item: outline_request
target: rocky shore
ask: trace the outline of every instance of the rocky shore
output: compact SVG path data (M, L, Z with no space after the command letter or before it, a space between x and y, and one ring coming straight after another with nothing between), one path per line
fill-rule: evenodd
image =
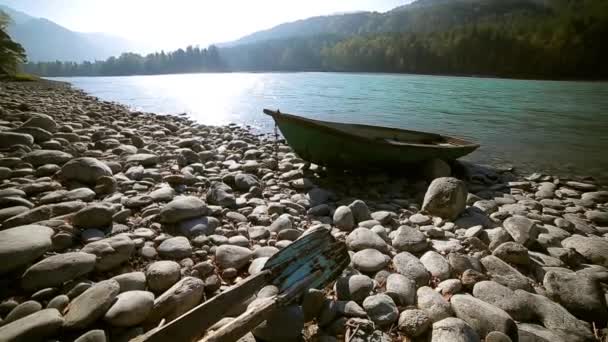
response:
M321 224L346 243L351 253L351 263L331 289L309 291L298 304L283 308L241 341L463 341L536 341L558 342L595 341L604 338L607 320L608 252L608 193L590 179L562 179L540 173L522 176L509 169L498 169L461 162L450 167L440 161L424 166L425 180L395 174L360 174L335 172L304 163L287 145L235 125L216 127L200 125L184 117L135 112L117 104L101 101L62 84L41 83L0 83L0 341L126 341L178 316L252 274L259 272L268 258L301 236L305 230ZM243 312L256 298L231 308L233 318ZM257 297L273 294L273 288L263 288ZM229 321L227 316L213 330Z

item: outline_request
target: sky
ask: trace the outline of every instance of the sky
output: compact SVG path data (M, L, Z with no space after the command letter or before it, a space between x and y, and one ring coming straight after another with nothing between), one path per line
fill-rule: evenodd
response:
M35 17L44 17L72 30L83 32L101 32L119 36L144 45L157 48L172 49L197 44L204 46L213 43L231 41L253 32L269 28L282 23L315 16L343 12L361 11L362 10L383 12L412 1L410 0L238 0L0 0L0 3Z

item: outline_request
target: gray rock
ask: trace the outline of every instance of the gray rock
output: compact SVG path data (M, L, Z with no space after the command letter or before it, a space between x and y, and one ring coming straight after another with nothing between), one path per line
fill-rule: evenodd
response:
M69 303L70 299L67 295L58 295L49 301L47 305L47 308L51 308L56 309L61 312L66 308Z
M206 203L199 198L192 196L182 196L174 199L163 207L160 212L160 216L161 222L168 223L174 223L206 215L208 210Z
M70 302L66 310L64 328L72 330L79 329L83 329L93 323L99 318L101 318L112 304L120 291L120 285L114 280L109 279L98 283L92 286Z
M531 342L568 342L568 340L563 338L559 333L555 333L548 329L542 326L534 324L524 323L518 323L518 333L520 341Z
M423 310L427 313L432 322L437 322L448 317L453 316L452 307L451 309L450 303L445 300L441 294L431 288L427 286L422 286L417 291L417 301L418 309Z
M432 215L441 217L451 221L456 219L465 209L467 196L468 192L464 183L456 178L447 177L444 177L433 180L426 192L423 203L422 211Z
M103 228L111 225L114 212L110 206L103 203L90 205L76 212L72 218L72 222L74 226L86 229L89 228Z
M42 255L52 247L51 235L55 232L50 228L38 225L26 225L0 231L0 260L3 260L0 264L0 275L28 265Z
M24 161L29 163L36 167L41 166L47 164L51 164L62 165L69 161L74 156L65 152L60 151L56 150L34 150L34 151L27 153L23 158Z
M254 336L267 342L297 341L300 339L301 333L304 326L304 315L300 306L291 305L285 307L279 308L273 311L266 320L266 321L256 327L252 332ZM250 308L259 304L263 300L255 300L248 306Z
M518 321L530 321L533 317L533 312L530 307L530 304L522 297L518 295L512 290L494 281L483 281L476 283L473 289L473 295L483 301L499 308L506 312L514 319Z
M59 311L55 309L45 309L18 320L0 327L0 335L4 341L43 341L53 336L58 333L64 323L64 320Z
M11 207L0 209L0 222L5 221L5 220L18 215L26 212L30 210L31 209L25 206L11 206Z
M95 269L96 256L92 254L77 252L67 253L54 255L44 259L27 269L23 275L21 281L22 288L28 291L34 291L45 288L58 286L69 280L71 280L91 272Z
M29 119L22 124L21 127L36 127L41 128L51 133L55 133L57 130L57 124L53 118L49 115L45 114L31 112L27 114Z
M86 157L73 159L64 164L60 172L60 177L65 180L76 181L86 184L95 184L100 177L105 176L111 177L113 174L108 165L94 158ZM53 163L62 165L58 163Z
M83 334L75 340L73 341L76 342L107 342L106 334L104 330L99 329L95 329L87 332Z
M462 288L462 282L458 279L448 279L439 283L435 289L437 291L441 294L443 295L447 295L456 294L460 292Z
M117 235L112 237L105 239L89 243L82 248L81 252L93 254L97 256L97 260L95 269L102 272L110 270L116 267L130 258L135 248L135 244L128 236L122 235Z
M30 300L22 303L17 306L12 310L9 313L4 319L2 323L5 324L15 321L32 314L41 310L43 305L34 300Z
M292 229L292 223L289 217L290 216L285 214L280 216L274 221L272 223L267 229L271 232L275 232L277 233L283 230Z
M525 301L529 303L529 308L533 313L535 321L539 321L548 329L561 336L566 340L575 342L592 340L593 336L590 327L588 323L577 319L564 308L546 297L534 294L521 290L516 290L515 294L520 297Z
M352 300L358 303L360 303L370 294L374 287L374 284L372 279L365 275L353 275L351 276L338 278L335 285L336 289L336 293L338 300L347 301Z
M270 257L262 257L260 258L255 258L251 263L248 269L248 271L249 275L254 275L260 272L261 272L269 258Z
M516 264L521 265L528 265L530 262L530 258L528 253L528 249L519 243L513 242L505 242L497 247L492 253L495 256L508 263Z
M207 202L224 207L232 208L236 206L236 200L233 193L232 189L224 183L220 182L215 182L211 184L206 195Z
M596 237L586 237L579 235L574 235L565 239L561 243L564 248L571 248L575 250L580 254L593 263L601 266L608 267L608 240Z
M68 191L64 190L59 190L46 195L39 199L39 204L45 204L61 202L70 201L76 201L80 200L85 202L89 202L93 200L96 195L94 191L88 188L79 188Z
M502 332L494 331L485 336L485 342L512 342L511 338Z
M503 332L513 340L518 340L518 330L515 323L509 314L499 308L485 302L472 296L459 294L452 297L451 300L452 307L457 317L465 321L475 329L482 337L493 331Z
M432 327L431 342L479 342L480 340L479 336L470 325L461 319L450 317L434 323Z
M394 256L392 262L395 269L398 273L403 275L415 281L418 286L423 286L428 284L430 280L430 275L428 271L420 261L420 260L413 255L407 252L402 252Z
M451 269L449 264L447 260L442 256L438 253L434 251L427 251L420 259L420 261L433 277L437 278L440 280L450 279L451 275Z
M546 288L548 297L561 304L570 312L579 318L588 321L598 322L600 326L604 326L608 318L608 312L606 308L606 298L598 280L592 277L584 276L580 274L573 274L550 271L545 274L543 282L544 287Z
M139 290L145 290L147 281L146 276L143 272L131 272L127 273L121 274L111 278L118 282L120 286L120 292L134 291Z
M346 206L339 206L335 211L333 217L333 222L335 226L342 230L348 231L352 230L355 226L355 222L353 214L350 208Z
M521 244L525 246L530 246L536 239L538 237L539 231L535 223L526 217L517 215L512 217L508 218L503 222L503 226L512 237L514 241Z
M220 222L217 218L209 216L205 217L200 217L184 221L179 222L177 226L180 232L186 236L191 237L195 237L199 235L214 235L216 228L220 226Z
M163 260L155 262L149 265L146 270L146 278L149 289L156 293L161 293L165 291L175 284L181 278L180 269L180 265L174 261Z
M392 240L392 245L397 251L406 252L410 252L414 253L423 251L427 249L428 245L426 237L423 233L416 229L406 226L400 226L396 232Z
M164 317L168 323L182 314L188 311L200 303L203 298L205 283L200 279L192 277L185 277L162 294L162 295L155 299L153 308L146 321L151 324L157 323Z
M374 249L364 249L354 254L352 258L352 262L355 268L363 272L375 272L380 270L384 268L390 261L390 257Z
M389 326L398 320L399 312L395 303L388 295L382 294L377 294L366 298L363 303L363 307L372 321L380 326Z
M104 315L104 320L113 326L122 327L129 327L137 325L145 321L145 320L150 313L154 305L154 294L147 291L128 291L119 294L116 298L116 300Z
M230 245L222 245L218 246L215 252L215 261L218 266L223 269L229 268L233 268L240 269L248 264L253 254L252 251L247 248L238 246Z
M398 273L393 273L388 276L386 283L386 289L385 294L391 297L398 305L403 306L416 305L416 282L413 280L405 276Z
M367 205L364 201L360 200L356 200L350 204L349 207L350 208L355 222L357 223L362 222L367 220L371 220L371 214L369 209Z
M34 142L34 138L29 134L10 132L2 131L4 132L0 132L0 148L9 148L15 145L20 145L31 146Z
M168 186L161 186L161 187L149 193L149 196L156 202L169 202L174 198L175 194L175 190L172 188Z
M481 262L493 280L512 289L512 290L519 289L527 291L532 291L531 280L522 274L517 270L498 258L492 255L481 258Z
M258 178L255 176L251 174L245 173L240 173L234 176L234 183L237 189L244 192L249 191L250 188L254 186L260 186L261 184Z
M161 257L165 258L174 259L181 259L189 257L192 255L192 247L189 240L185 237L180 236L167 239L162 242L157 249Z
M433 322L426 312L422 310L415 310L405 310L400 314L398 324L399 330L407 336L410 337L416 337L421 335L427 331L431 327Z
M587 211L585 214L588 220L589 220L596 224L601 225L607 225L608 223L608 212L602 211L594 210L592 211Z
M360 227L353 230L348 236L346 242L350 250L358 251L369 248L378 250L383 253L388 253L389 248L386 242L379 236L370 229Z
M157 155L148 153L141 153L137 154L129 155L126 160L127 163L137 164L141 165L145 167L150 167L154 166L159 163L159 158Z

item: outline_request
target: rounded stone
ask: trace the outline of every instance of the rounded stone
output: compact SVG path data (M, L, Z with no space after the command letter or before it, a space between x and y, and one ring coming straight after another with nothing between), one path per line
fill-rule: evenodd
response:
M146 278L149 289L156 293L161 293L168 289L180 279L180 265L174 261L158 261L149 265L146 270Z
M128 327L137 325L145 320L152 310L154 303L154 294L147 291L128 291L122 293L117 296L116 300L104 315L104 320L113 326L122 327Z
M421 310L414 309L412 310L405 310L400 314L398 324L399 330L409 337L416 337L421 335L431 328L432 322L431 318L427 315L425 311Z
M390 261L390 257L374 249L365 249L354 254L352 258L352 262L355 268L363 272L369 273L378 271L384 268Z
M189 257L192 255L192 247L189 240L185 237L181 236L167 239L162 242L157 249L160 256L164 258L175 259L181 259Z

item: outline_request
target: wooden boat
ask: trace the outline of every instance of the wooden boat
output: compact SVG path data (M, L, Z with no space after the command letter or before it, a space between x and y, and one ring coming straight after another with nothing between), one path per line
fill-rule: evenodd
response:
M430 133L375 126L322 121L305 118L268 109L264 109L264 113L271 116L289 144L302 159L323 166L341 168L381 168L421 162L432 159L453 160L466 155L477 149L479 145L462 139Z

